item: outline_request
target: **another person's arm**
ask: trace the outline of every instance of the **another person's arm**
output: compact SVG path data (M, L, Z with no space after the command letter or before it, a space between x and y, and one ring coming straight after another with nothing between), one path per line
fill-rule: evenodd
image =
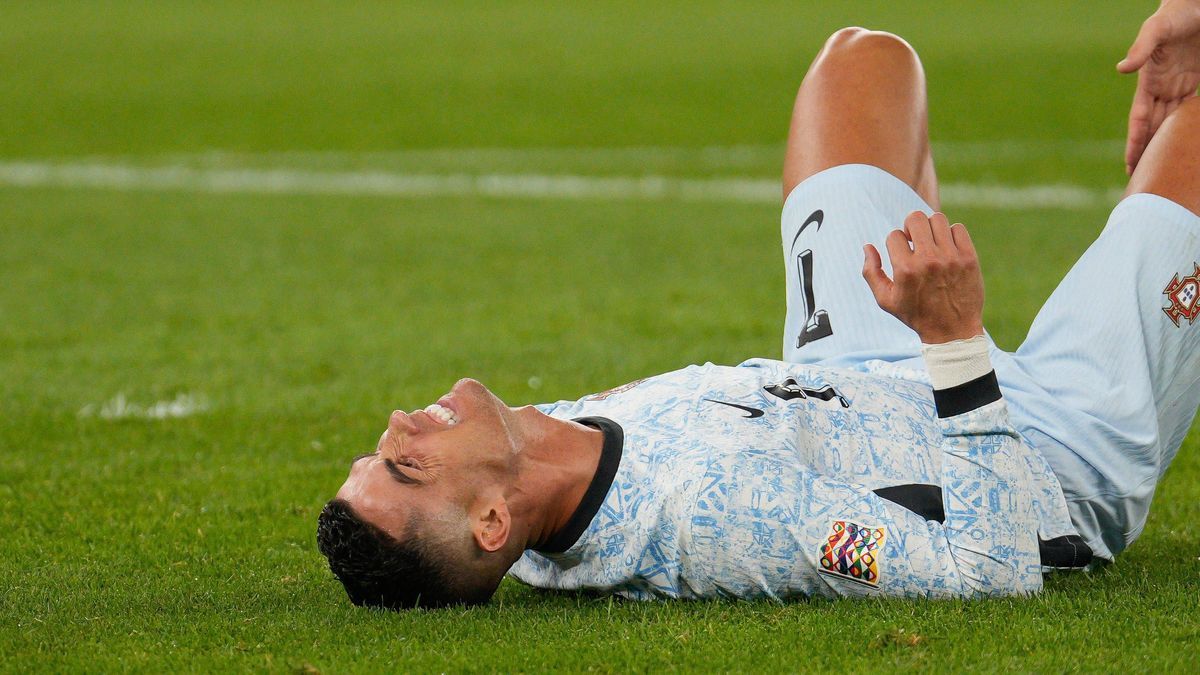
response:
M1164 0L1158 10L1144 22L1126 57L1117 64L1118 71L1126 74L1138 72L1138 82L1130 112L1125 158L1127 171L1132 174L1150 140L1167 116L1185 100L1195 96L1200 82L1200 0Z

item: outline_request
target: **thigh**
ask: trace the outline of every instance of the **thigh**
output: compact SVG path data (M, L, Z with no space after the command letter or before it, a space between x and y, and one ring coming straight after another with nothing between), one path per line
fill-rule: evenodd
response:
M929 205L938 208L937 184L928 138L925 78L919 59L908 43L893 34L848 27L831 36L808 70L795 100L783 172L784 196L806 178L836 165L860 163L879 167L913 188Z
M1158 480L1178 451L1200 404L1200 215L1200 100L1191 100L1178 108L1154 136L1130 181L1127 196L1113 212L1101 236L1076 263L1036 317L1027 339L1011 360L997 362L997 375L1010 382L1013 423L1038 447L1059 476L1079 530L1100 555L1117 553L1141 533Z
M1069 272L1036 317L1025 342L1009 361L995 364L1010 403L1014 424L1043 454L1059 476L1080 532L1101 555L1116 553L1135 538L1143 526L1158 479L1178 451L1200 402L1200 216L1159 195L1137 194L1123 200L1113 212L1103 233Z
M888 233L901 225L905 217L915 209L931 214L930 206L907 184L877 167L855 164L831 168L807 179L793 190L784 206L781 226L787 305L783 343L784 361L852 367L872 359L895 361L919 355L919 341L915 333L878 307L862 275L863 245L871 242L882 250ZM890 261L884 260L885 271L891 272Z

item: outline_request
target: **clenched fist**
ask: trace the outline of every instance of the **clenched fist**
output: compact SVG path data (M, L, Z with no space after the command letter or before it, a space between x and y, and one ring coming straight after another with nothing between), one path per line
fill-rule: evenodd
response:
M891 231L886 241L894 278L889 278L883 269L880 254L872 244L865 245L863 275L880 307L914 330L924 344L938 344L983 334L982 311L984 300L983 280L976 252L965 227L958 223L951 226L944 215L938 212L927 218L921 211L915 211L905 219L903 229Z

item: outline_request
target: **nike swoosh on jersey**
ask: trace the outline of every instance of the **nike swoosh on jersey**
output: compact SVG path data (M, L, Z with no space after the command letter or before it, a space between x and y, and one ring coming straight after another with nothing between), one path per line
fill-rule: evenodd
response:
M703 400L740 409L748 413L744 418L756 418L764 416L764 411L760 409L742 405L707 398Z
M798 229L789 249L790 251L794 249L800 236L808 226L815 224L818 232L823 223L824 215L823 211L818 209L812 213L804 223Z

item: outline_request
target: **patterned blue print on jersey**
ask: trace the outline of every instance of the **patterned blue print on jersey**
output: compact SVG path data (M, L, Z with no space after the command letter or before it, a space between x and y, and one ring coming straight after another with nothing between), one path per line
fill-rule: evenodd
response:
M621 463L603 506L575 545L559 555L527 552L509 572L521 581L543 588L600 590L638 599L660 598L855 596L874 594L935 597L1031 592L1041 587L1036 534L1049 538L1072 533L1061 491L1045 463L1025 448L1007 425L1003 400L955 418L938 421L928 385L874 374L754 359L736 367L694 366L615 389L602 396L539 406L544 412L563 419L600 415L621 424L626 438ZM933 522L872 492L877 489L910 484L940 485L948 496L944 523ZM836 521L887 534L841 554L837 575L821 566L822 550ZM979 513L978 504L1000 505L995 514ZM763 411L761 416L750 417L747 408Z

